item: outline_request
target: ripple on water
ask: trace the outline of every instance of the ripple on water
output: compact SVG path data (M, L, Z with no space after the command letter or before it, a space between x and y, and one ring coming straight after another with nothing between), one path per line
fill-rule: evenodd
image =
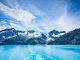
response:
M80 60L80 45L37 45L33 46L31 45L19 45L15 46L13 45L7 45L5 46L0 46L0 60L6 60L4 59L13 60L69 60L67 59L72 60Z

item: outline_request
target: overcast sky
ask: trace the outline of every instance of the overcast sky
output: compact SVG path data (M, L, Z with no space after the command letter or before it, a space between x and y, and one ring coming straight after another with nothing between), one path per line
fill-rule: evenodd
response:
M67 31L67 32L73 30L77 28L80 28L80 0L0 0L0 30L7 28L14 27L15 29L24 30L34 30L42 32L48 32L54 29L56 30L60 30L58 31L62 30Z

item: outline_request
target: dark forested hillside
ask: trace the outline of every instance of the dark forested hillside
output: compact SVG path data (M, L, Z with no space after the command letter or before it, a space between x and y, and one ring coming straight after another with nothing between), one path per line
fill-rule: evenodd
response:
M76 30L70 31L70 32L63 35L57 38L56 39L54 42L54 44L80 44L80 28L78 29L74 29Z

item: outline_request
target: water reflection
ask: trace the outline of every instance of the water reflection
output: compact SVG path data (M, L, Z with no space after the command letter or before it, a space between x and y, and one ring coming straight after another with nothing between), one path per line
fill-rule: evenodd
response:
M8 45L4 46L0 46L0 60L6 60L4 59L11 60L80 60L80 45L73 45L75 46L71 45L55 45L57 46L53 45L33 45L35 46L29 45L16 45L18 46L14 45L16 46L12 45Z

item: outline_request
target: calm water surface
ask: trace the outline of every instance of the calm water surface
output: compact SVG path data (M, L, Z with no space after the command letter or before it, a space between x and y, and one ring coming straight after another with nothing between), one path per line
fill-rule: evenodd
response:
M80 60L80 45L7 45L5 46L0 46L0 60Z

